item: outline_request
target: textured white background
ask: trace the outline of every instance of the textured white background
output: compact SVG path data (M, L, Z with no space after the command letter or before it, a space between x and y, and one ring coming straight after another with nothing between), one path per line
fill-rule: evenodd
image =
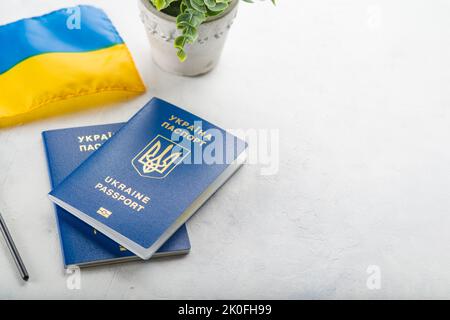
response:
M8 223L31 274L30 283L21 283L4 243L0 240L0 298L375 298L450 298L450 169L450 92L450 5L449 1L375 0L280 0L277 9L268 3L242 4L218 68L207 76L191 79L167 75L151 63L149 48L135 1L106 0L102 1L11 0L0 2L0 24L78 3L93 3L105 9L128 44L149 90L146 95L130 102L17 127L0 130L0 209ZM185 257L94 268L82 271L82 290L67 290L52 205L46 195L50 188L40 132L49 129L123 121L131 117L152 95L164 98L227 128L263 128L280 130L280 165L278 175L260 176L260 166L246 166L209 201L188 224L193 251ZM382 273L381 290L367 290L368 265L379 265Z

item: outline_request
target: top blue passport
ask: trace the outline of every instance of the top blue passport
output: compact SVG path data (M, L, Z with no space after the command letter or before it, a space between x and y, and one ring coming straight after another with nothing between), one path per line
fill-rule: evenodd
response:
M146 105L110 139L50 193L50 199L63 208L143 259L149 259L168 238L175 233L216 190L245 162L246 152L246 143L220 128L180 108L159 99L154 98Z

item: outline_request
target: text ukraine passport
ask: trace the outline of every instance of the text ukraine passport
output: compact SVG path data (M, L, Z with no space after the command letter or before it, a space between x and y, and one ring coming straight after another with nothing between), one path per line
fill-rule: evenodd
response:
M63 208L143 259L149 259L244 162L246 154L246 143L214 125L182 109L159 99L154 98L146 105L110 139L52 191L49 198Z
M135 255L87 224L60 207L55 206L62 251L65 266L91 266L140 259ZM55 187L116 132L122 127L123 123L112 124L53 130L42 132L47 157L50 177L52 188ZM190 243L186 227L182 226L153 256L164 256L188 253L190 249Z

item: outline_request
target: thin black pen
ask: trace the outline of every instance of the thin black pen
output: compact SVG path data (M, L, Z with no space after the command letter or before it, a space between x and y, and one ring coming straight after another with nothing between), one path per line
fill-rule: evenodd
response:
M8 247L13 257L15 263L19 271L21 276L24 281L28 281L29 277L27 270L15 245L13 240L10 234L6 224L0 212L0 228L3 235L6 241Z

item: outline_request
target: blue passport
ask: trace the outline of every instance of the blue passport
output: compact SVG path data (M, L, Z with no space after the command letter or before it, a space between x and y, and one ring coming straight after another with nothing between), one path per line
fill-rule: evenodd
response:
M154 98L147 104L105 143L63 181L50 192L49 196L52 201L83 221L143 259L149 259L199 208L216 191L239 169L246 159L246 142L203 119L163 100Z
M137 256L76 217L60 207L55 205L57 222L65 267L74 266L83 267L141 259ZM56 186L92 154L117 131L122 127L124 123L113 124L54 130L42 132L47 158L52 189ZM166 256L189 253L190 249L190 243L186 227L183 225L153 256Z

